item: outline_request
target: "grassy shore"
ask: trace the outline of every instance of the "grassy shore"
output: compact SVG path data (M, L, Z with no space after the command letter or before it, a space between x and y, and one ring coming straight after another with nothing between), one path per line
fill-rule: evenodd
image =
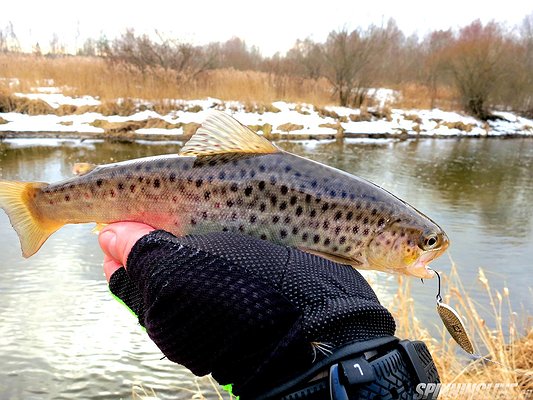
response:
M23 54L0 54L0 92L11 94L15 92L29 92L35 87L46 86L51 82L62 89L63 94L77 96L88 95L100 98L103 103L114 102L118 99L145 99L163 106L168 99L196 99L208 97L215 97L222 100L238 100L242 102L261 103L267 104L281 99L288 102L312 104L319 107L337 104L331 84L325 78L309 79L293 76L255 71L242 71L231 69L220 69L205 71L193 79L184 80L169 70L152 70L148 72L126 65L112 65L101 58L76 56L52 58ZM391 106L399 108L412 108L427 109L431 108L429 88L418 84L407 83L393 88L401 94ZM448 85L436 88L433 106L445 110L458 110L457 95ZM374 105L370 98L362 107L370 107Z

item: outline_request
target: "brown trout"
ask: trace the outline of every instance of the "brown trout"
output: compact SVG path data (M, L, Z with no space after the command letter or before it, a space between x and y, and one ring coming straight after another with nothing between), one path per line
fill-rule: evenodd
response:
M442 254L448 246L448 238L441 228L426 216L385 190L368 181L339 170L281 150L228 115L214 111L178 155L165 155L91 167L84 163L75 168L79 175L57 183L20 182L0 180L0 207L4 209L19 237L23 255L28 257L36 253L50 235L65 224L96 222L137 221L178 235L201 234L216 231L238 232L276 243L292 246L357 268L378 270L428 278L434 276L427 264Z

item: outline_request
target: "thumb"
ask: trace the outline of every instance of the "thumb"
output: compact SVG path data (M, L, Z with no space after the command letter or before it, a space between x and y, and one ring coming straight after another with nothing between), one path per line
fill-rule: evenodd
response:
M134 222L118 222L106 226L99 235L99 243L103 251L109 259L113 260L121 265L126 266L127 259L130 252L135 243L142 237L155 230L153 227L145 224Z

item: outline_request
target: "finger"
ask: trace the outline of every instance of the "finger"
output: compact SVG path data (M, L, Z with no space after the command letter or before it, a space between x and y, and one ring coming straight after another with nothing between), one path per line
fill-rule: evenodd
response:
M104 258L104 272L107 282L109 282L112 275L115 271L122 267L122 265L107 255L105 255Z
M99 243L105 254L122 265L126 266L127 258L133 246L140 238L156 229L148 225L134 222L118 222L106 226L99 235Z

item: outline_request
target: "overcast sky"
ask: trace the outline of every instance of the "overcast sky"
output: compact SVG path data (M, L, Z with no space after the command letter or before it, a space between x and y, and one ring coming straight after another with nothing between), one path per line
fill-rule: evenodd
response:
M136 32L152 34L156 29L167 35L202 44L212 41L223 41L237 35L251 45L257 45L266 56L278 51L284 52L292 46L296 39L309 37L321 42L331 30L344 27L351 28L382 23L392 16L407 35L416 32L422 36L428 30L460 27L478 18L485 22L492 20L503 22L511 27L520 23L525 16L533 12L533 3L525 0L486 1L456 0L437 1L423 0L402 1L394 0L372 0L363 2L355 0L297 1L292 0L244 1L212 1L190 0L183 1L93 0L88 1L72 0L18 0L2 5L0 15L0 29L12 22L14 30L23 46L27 49L38 42L45 52L54 33L71 48L82 43L88 37L98 38L103 33L109 38L116 37L128 27L134 28Z

